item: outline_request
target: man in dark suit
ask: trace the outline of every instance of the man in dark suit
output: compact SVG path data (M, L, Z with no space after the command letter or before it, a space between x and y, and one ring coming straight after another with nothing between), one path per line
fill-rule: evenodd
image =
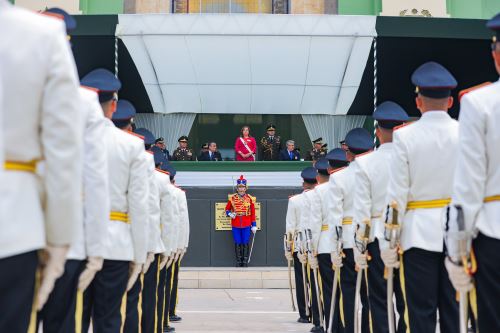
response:
M287 148L281 151L280 154L280 160L283 161L300 161L301 157L300 158L300 154L295 148L295 143L293 140L289 140L285 143Z
M202 153L199 157L199 161L222 161L222 159L221 155L219 151L217 151L217 144L214 142L210 142L208 145L208 151Z

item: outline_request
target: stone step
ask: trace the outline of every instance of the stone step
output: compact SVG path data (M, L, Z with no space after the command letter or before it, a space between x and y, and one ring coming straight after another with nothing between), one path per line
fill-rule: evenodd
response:
M285 267L251 267L247 268L209 267L181 267L179 274L179 287L186 289L285 289L289 288L288 269ZM292 267L292 283L294 286L294 276Z

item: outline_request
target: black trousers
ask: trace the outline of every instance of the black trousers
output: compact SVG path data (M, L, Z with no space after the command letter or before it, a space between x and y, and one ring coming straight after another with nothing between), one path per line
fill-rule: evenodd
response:
M156 254L154 260L151 264L148 270L144 276L144 283L142 293L142 318L141 322L142 328L142 333L155 333L155 320L158 324L158 317L156 313L157 302L158 278L158 267L160 258L160 254Z
M345 256L341 270L341 285L343 309L344 321L344 329L346 333L354 333L354 322L355 318L354 314L355 308L355 295L357 272L355 268L354 254L352 249L343 249ZM369 304L368 300L365 276L363 275L360 292L362 310L361 331L364 333L370 333L369 316Z
M166 278L167 274L167 269L163 267L163 269L159 271L158 289L157 294L158 292L157 313L158 321L156 333L163 333L163 328L167 322L167 317L166 319L164 315L165 311L165 308L168 308L166 302L166 295L167 291L169 292L170 286L170 281L167 282ZM167 283L168 285L168 290L167 287Z
M422 249L412 248L403 253L400 270L401 282L406 299L407 311L408 324L411 332L427 333L435 333L437 320L437 311L439 310L440 318L439 323L441 332L459 332L459 323L458 304L455 291L450 282L444 263L445 256L444 253L427 251Z
M0 332L22 333L27 332L30 324L30 317L33 308L36 274L38 263L38 259L37 250L25 253L0 259ZM31 325L37 325L34 321Z
M142 292L143 286L144 276L141 272L138 277L133 286L127 293L126 308L126 314L123 332L126 333L139 333L141 324L142 312Z
M312 269L310 269L309 280L310 289L311 301L311 320L314 326L320 326L321 322L319 314L319 311L316 290L316 283L314 278L314 274ZM319 275L318 273L318 277L319 279Z
M47 302L39 314L39 321L42 321L43 329L43 333L68 333L75 332L75 319L78 282L80 274L85 269L86 260L67 260L65 264L64 273L56 282Z
M384 277L385 266L381 258L378 240L376 240L368 245L368 251L371 257L369 262L368 275L369 304L372 321L372 325L373 333L385 333L389 331L388 325L387 308L387 281ZM395 269L394 272L393 287L396 300L396 307L399 315L399 319L396 326L398 333L406 333L406 326L404 320L404 315L405 305L399 278L399 269Z
M299 260L295 251L293 254L293 259L295 283L296 298L297 304L298 309L300 317L304 319L308 319L308 316L306 314L306 309L305 298L302 269L302 265Z
M486 236L480 233L473 242L473 247L475 252L477 263L477 271L475 275L477 298L477 305L478 315L477 324L479 332L500 332L500 240Z
M330 252L324 254L320 254L317 256L319 265L319 269L322 283L323 299L324 308L325 324L325 331L329 326L329 322L332 292L334 276L334 271L332 267L331 258ZM339 307L340 293L340 287L337 291L335 303L335 312L334 312L332 329L335 333L343 331L343 327L340 320L340 311Z
M92 318L93 333L114 333L119 332L122 324L121 308L123 296L125 295L129 273L129 261L104 260L102 271L97 272L95 278L87 289L84 294L84 308L83 315L82 332L89 332L90 318Z
M178 292L178 278L180 266L180 260L177 260L176 262L172 264L173 268L172 269L173 281L171 289L171 295L169 307L169 315L173 317L176 313L177 300Z
M171 299L173 282L173 277L174 263L172 263L170 267L166 270L166 276L165 280L166 284L165 289L165 305L163 309L164 315L164 327L168 327L170 322L169 321L169 316Z

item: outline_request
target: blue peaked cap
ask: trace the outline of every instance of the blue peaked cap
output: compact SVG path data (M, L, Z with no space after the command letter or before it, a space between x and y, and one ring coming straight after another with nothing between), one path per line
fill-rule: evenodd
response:
M348 162L346 153L343 149L339 148L334 148L336 149L333 149L326 155L326 159L329 161L333 161Z
M136 110L132 103L127 100L121 99L117 101L117 107L116 112L112 115L112 120L128 120L136 116Z
M405 110L400 106L396 103L391 101L386 101L379 105L375 111L372 116L377 121L379 126L384 128L391 129L409 120L409 118Z
M174 179L175 175L176 175L176 171L174 167L173 167L171 163L165 163L161 165L161 170L168 172L170 174L170 178L171 180Z
M486 25L487 27L488 28L494 31L496 31L497 42L500 41L500 13L498 13L498 14L488 21Z
M354 153L358 153L367 151L372 149L374 144L373 139L369 132L362 128L357 128L350 130L347 134L345 138L345 143L348 147L350 151Z
M45 13L49 13L54 14L61 16L64 21L66 27L67 35L71 31L75 29L77 25L75 20L72 15L69 14L64 10L60 8L54 7L46 10L45 9Z
M301 177L305 180L303 181L316 182L316 177L318 173L316 168L314 167L306 167L301 173Z
M106 102L112 99L114 94L121 88L121 83L119 79L115 77L113 73L106 69L99 68L90 72L81 79L81 85L94 88L98 90L99 100L101 103Z
M139 128L134 131L134 132L144 137L144 143L148 145L150 145L154 144L155 138L154 136L148 129L144 128Z
M444 67L438 63L431 61L419 66L413 73L411 77L411 81L417 88L417 92L424 96L432 98L444 98L450 96L452 90L457 86L457 82L453 75Z
M315 165L315 167L318 171L318 173L323 173L328 170L329 166L329 163L327 159L325 158L321 158L319 159L318 159L314 165Z

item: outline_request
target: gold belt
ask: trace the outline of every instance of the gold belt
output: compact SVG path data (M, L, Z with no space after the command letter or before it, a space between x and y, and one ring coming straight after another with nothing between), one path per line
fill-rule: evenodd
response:
M489 202L500 201L500 195L492 195L494 196L489 196L484 198L484 202L487 203Z
M328 231L329 229L329 225L322 225L321 230L322 231Z
M344 217L342 220L342 225L351 225L353 220L353 218L351 217Z
M129 218L127 213L113 211L111 212L110 213L110 220L114 221L118 221L130 224Z
M407 210L421 209L442 208L446 207L451 201L450 197L445 199L428 200L424 201L414 201L408 202L407 206Z
M9 161L5 161L4 164L4 168L5 170L14 171L20 171L34 173L36 172L37 162L36 160L32 160L34 161L27 162Z

